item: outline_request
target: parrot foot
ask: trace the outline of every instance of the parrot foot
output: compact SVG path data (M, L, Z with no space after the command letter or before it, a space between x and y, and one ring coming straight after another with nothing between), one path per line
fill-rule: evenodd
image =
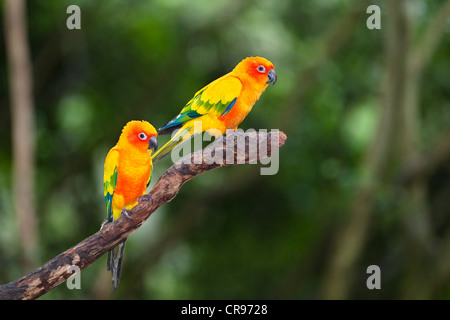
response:
M142 195L142 196L138 198L138 202L143 201L151 201L153 203L154 201L152 197L148 194L146 194Z
M121 212L121 215L123 215L129 219L132 219L129 214L131 213L131 211L124 208L123 208Z

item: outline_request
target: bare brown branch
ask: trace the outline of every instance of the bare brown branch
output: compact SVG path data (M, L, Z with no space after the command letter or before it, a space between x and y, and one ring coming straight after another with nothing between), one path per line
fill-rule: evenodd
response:
M121 242L140 227L156 209L175 198L183 184L202 173L224 166L238 164L261 162L272 156L273 151L283 145L287 137L283 132L275 133L254 132L248 133L237 132L230 135L220 137L204 149L195 152L183 158L165 171L149 194L153 200L144 197L131 211L130 218L122 217L112 223L106 225L96 233L52 259L39 268L19 279L4 285L0 286L0 299L34 299L39 297L65 281L72 274L67 272L74 266L78 266L81 270L87 267ZM208 165L204 158L200 163L195 164L202 154L216 155L220 155L222 160ZM237 143L241 137L245 139L245 148ZM259 147L253 149L248 146L253 143L257 143ZM228 141L233 141L233 145L227 145ZM231 157L227 160L227 149ZM259 152L266 148L268 152Z

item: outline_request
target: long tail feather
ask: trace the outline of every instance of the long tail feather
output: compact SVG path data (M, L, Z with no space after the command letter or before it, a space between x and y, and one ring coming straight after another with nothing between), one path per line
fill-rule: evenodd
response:
M166 156L174 150L177 146L181 146L184 143L189 140L194 133L194 127L192 126L188 126L184 127L183 125L183 127L179 129L175 135L162 147L158 150L152 156L152 162L155 163L157 162Z
M108 254L107 269L111 271L112 275L112 280L113 290L116 290L118 287L120 282L121 270L122 263L125 244L126 240L125 240L112 250L109 251Z

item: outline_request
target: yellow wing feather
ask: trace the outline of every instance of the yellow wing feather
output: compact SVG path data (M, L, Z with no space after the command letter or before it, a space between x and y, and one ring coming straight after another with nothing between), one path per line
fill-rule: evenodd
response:
M111 149L108 153L105 160L104 169L104 195L105 201L107 208L107 214L108 222L111 222L113 218L112 211L112 203L113 197L117 182L117 177L119 158L119 151L117 146Z
M179 115L160 128L159 134L164 134L171 133L176 130L177 132L165 145L154 153L152 157L153 162L157 162L172 151L176 147L188 140L192 134L200 132L194 132L193 121L202 121L203 131L213 128L222 131L225 127L218 122L217 118L226 114L231 110L240 96L243 88L241 80L229 73L212 82L197 92L181 111Z
M242 83L237 77L226 75L209 84L199 91L196 94L181 112L182 113L190 110L195 111L201 115L209 114L211 115L220 116L226 109L229 104L240 96L242 88Z

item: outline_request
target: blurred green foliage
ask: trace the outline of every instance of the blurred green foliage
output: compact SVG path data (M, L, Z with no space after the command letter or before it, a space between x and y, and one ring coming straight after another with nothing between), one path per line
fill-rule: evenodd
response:
M81 290L69 290L63 283L41 299L83 299L106 298L144 299L288 299L319 298L338 232L348 214L364 169L364 158L373 139L380 116L378 111L383 85L384 19L381 30L367 30L366 25L367 14L362 14L351 31L351 37L335 52L324 59L323 44L334 23L355 5L352 1L285 1L133 0L99 1L63 0L56 1L28 0L28 29L34 70L36 123L36 202L39 225L39 256L42 263L97 231L106 215L103 199L103 162L107 152L116 142L125 123L134 119L146 119L158 128L175 116L198 89L229 71L244 57L255 55L266 57L274 63L278 76L277 86L268 88L241 127L279 129L287 133L288 141L280 150L280 169L275 176L259 176L259 165L234 166L212 171L187 183L173 201L160 208L127 242L121 283L118 292L111 294L105 256L81 272ZM367 244L357 264L349 298L399 298L409 264L403 257L402 227L396 207L396 193L388 186L377 193ZM28 272L21 267L21 251L12 199L12 155L7 64L4 50L0 50L0 223L0 284L11 281ZM449 124L450 65L448 28L425 74L421 89L422 145L433 144ZM424 28L444 1L411 1L409 2L418 30ZM382 272L382 290L369 291L365 286L367 265L380 264ZM82 30L68 30L66 8L73 3L81 7ZM444 236L450 222L447 214L438 214L437 226ZM165 159L155 166L152 185L171 163ZM450 285L446 282L431 296L449 298ZM385 1L372 1L381 7L385 19Z

